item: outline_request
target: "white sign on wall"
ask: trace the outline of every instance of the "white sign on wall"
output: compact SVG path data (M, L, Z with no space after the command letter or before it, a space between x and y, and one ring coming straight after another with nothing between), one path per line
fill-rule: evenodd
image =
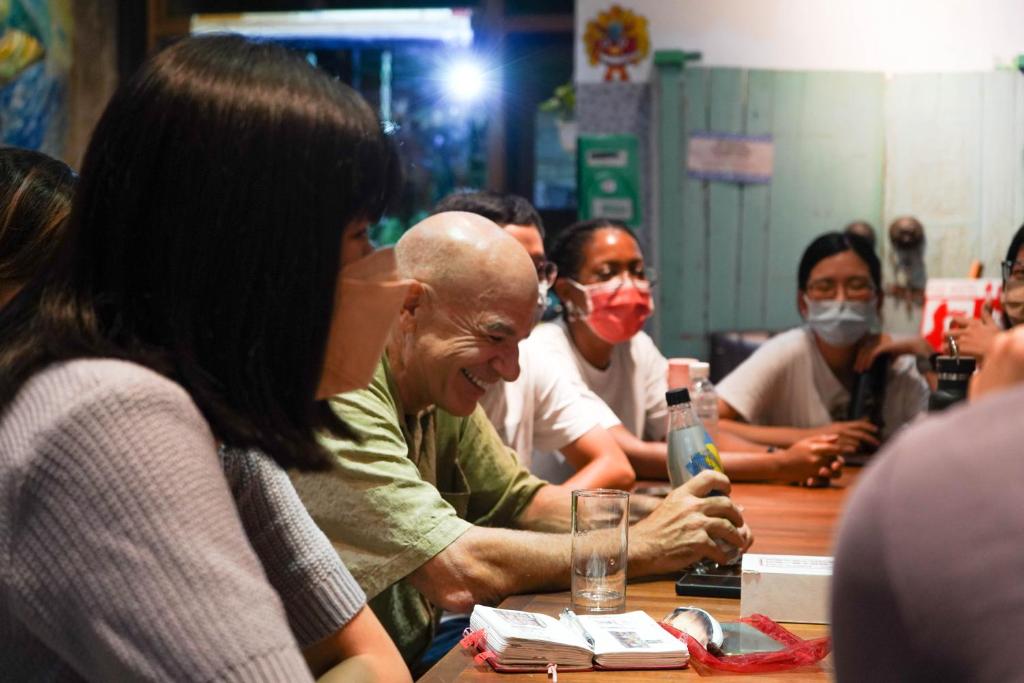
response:
M750 136L724 133L692 132L689 140L687 158L688 176L700 179L739 183L760 184L769 183L772 177L774 153L774 146L771 135Z

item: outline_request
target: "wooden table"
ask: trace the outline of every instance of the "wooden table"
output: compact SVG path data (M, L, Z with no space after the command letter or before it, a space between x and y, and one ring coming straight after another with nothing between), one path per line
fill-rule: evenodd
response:
M851 470L829 489L810 489L793 486L753 484L734 484L732 498L744 507L744 515L755 536L753 552L831 556L833 537L845 495L856 479L857 470ZM721 621L732 621L739 618L739 600L675 596L673 580L630 581L627 591L627 610L642 609L656 619L663 619L676 605L691 604L704 608ZM474 665L472 654L457 647L418 680L428 683L455 681L493 681L507 683L551 680L544 674L497 674L488 667ZM665 671L632 671L560 673L559 680L568 683L673 680L694 680L701 675L691 667L683 670ZM716 679L796 682L831 680L832 674L831 657L819 665L776 674L747 675L713 674ZM570 602L568 592L512 596L500 604L503 608L540 612L554 616ZM787 628L804 639L828 634L824 625L786 624Z

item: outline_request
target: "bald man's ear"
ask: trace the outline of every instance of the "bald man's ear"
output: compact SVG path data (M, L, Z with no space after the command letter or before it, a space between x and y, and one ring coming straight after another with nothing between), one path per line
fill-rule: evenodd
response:
M423 284L417 281L413 281L408 290L399 314L398 325L399 329L405 333L413 332L416 327L417 315L422 316L423 307L426 301L427 292Z

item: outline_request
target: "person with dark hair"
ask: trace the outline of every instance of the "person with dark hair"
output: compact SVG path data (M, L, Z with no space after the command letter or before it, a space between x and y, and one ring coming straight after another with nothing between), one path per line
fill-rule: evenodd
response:
M478 404L491 383L515 380L519 373L519 342L528 336L535 321L538 283L534 264L514 237L481 216L461 211L432 215L406 232L396 246L400 275L414 280L370 387L331 398L330 407L355 432L349 438L324 438L334 457L329 471L297 473L292 478L304 503L370 597L370 602L416 673L446 649L432 648L441 611L467 612L476 604L496 604L510 594L568 588L570 580L570 492L531 475L502 441ZM702 497L712 490L726 491L731 484L720 472L705 472L663 499L634 495L630 499L631 514L643 518L630 528L629 567L631 577L679 571L703 557L727 561L714 539L721 538L744 550L752 540L738 509L722 496Z
M365 603L365 596L300 504L282 467L321 468L330 462L317 433L348 434L348 427L318 403L317 398L358 386L375 354L353 339L382 341L391 319L362 324L356 339L349 321L360 304L349 292L387 289L387 254L340 268L359 252L348 244L386 205L398 179L395 156L371 109L358 95L279 46L231 36L185 38L156 55L116 91L97 125L86 154L66 233L51 261L43 265L0 312L0 520L0 545L0 670L13 679L311 680L310 672L408 681L398 653Z
M604 424L626 454L640 478L667 479L667 418L668 362L641 327L653 309L651 291L653 272L645 266L637 239L625 224L614 220L598 219L574 224L561 233L552 246L551 255L559 270L555 288L566 312L564 321L540 324L527 343L539 353L555 359L556 364L601 398L617 417L614 424ZM804 441L788 449L769 453L767 447L727 434L719 434L715 445L720 449L726 474L732 479L760 481L769 480L800 481L837 475L843 461L836 459L839 450L833 439L823 437Z
M1024 396L1024 326L997 335L988 351L985 366L974 376L970 401L913 424L876 455L847 499L837 536L830 605L836 679L841 683L871 681L1000 683L1024 679L1019 643L1024 624L1023 554L1024 517L1016 490L1024 484L1024 458L1019 457L1024 427L1018 416Z
M859 236L869 243L873 250L876 248L877 239L875 230L871 224L864 220L855 220L845 226L843 232Z
M629 488L635 482L635 474L626 456L604 427L619 424L618 419L600 399L541 351L530 344L528 338L520 344L519 379L490 384L480 403L505 444L516 450L520 462L541 478L568 488ZM515 195L490 192L462 192L443 198L435 210L462 211L484 216L513 236L527 251L536 266L539 284L538 307L543 307L557 270L545 257L540 218L527 200ZM534 459L534 452L553 456Z
M877 333L881 303L881 265L872 247L859 236L831 231L813 240L800 259L797 277L797 307L806 324L771 338L718 384L721 427L753 440L783 447L814 434L836 434L847 444L873 446L921 412L927 404L928 388L911 357L894 358L886 373L880 414L884 423L881 430L867 418L847 421L846 416L855 384L858 356L868 356L880 339Z
M1024 225L1014 235L1008 248L1005 260L1001 263L1002 289L1000 296L1003 311L1001 322L993 317L991 303L986 302L981 309L980 317L953 316L946 334L956 342L956 353L976 358L979 364L983 363L988 350L1001 331L1012 328L1024 322ZM931 369L931 357L935 355L933 347L927 340L918 335L881 342L871 353L858 361L858 370L869 366L879 354L899 355L903 354L916 356L919 370L928 377L930 383L934 383L936 375ZM954 353L947 340L945 353Z
M478 214L507 229L516 226L536 231L543 240L545 233L542 220L535 207L526 198L510 193L501 193L488 190L475 191L464 190L450 194L439 201L432 211L433 214L451 211L463 211Z
M76 179L74 171L64 163L39 152L11 147L1 147L0 152L0 307L10 300L32 276L51 260L63 237L63 228L69 213Z
M957 342L959 354L977 357L979 362L983 361L988 349L1000 331L1011 328L1024 322L1024 226L1020 227L1015 234L1008 248L1005 260L1001 263L1002 285L1001 301L1003 310L1002 325L993 318L990 306L985 307L980 318L970 318L962 316L953 316L948 333Z

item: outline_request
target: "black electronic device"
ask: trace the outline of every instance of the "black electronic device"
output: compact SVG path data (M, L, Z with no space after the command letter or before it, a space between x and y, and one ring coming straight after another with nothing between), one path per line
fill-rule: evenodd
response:
M884 401L887 375L891 362L890 354L882 354L875 359L869 369L855 376L854 385L847 411L847 420L858 420L866 418L881 429L883 425L882 409Z
M868 370L856 374L853 389L847 411L846 420L854 420L867 419L879 429L879 435L884 426L883 411L887 377L891 361L890 354L881 354L874 361ZM848 465L865 465L877 448L867 443L862 443L858 452L843 457Z
M709 568L701 567L688 569L676 582L676 594L681 596L716 597L739 599L741 594L741 581L740 564L730 566Z

